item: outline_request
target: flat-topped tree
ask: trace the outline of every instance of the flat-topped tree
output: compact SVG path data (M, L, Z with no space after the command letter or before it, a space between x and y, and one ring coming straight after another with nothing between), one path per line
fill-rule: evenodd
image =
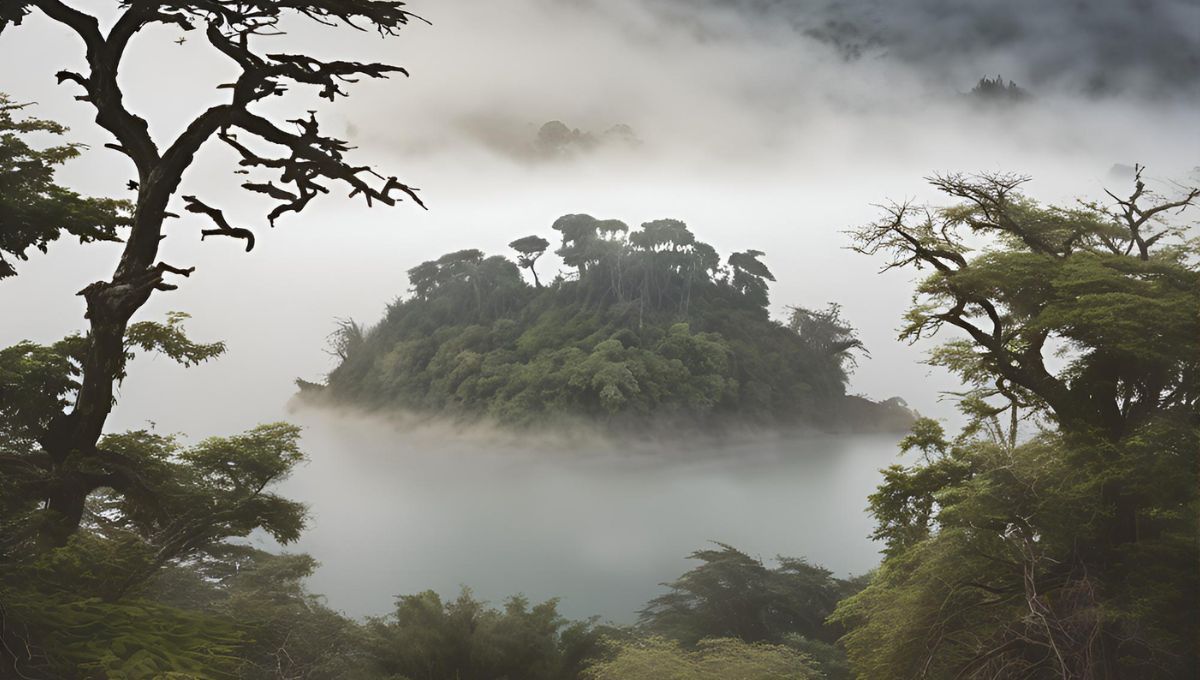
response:
M727 261L731 271L731 281L734 287L745 295L757 301L765 307L768 301L769 281L775 281L773 274L759 258L763 257L766 253L756 250L731 253Z
M312 112L280 124L254 111L256 103L284 93L290 85L312 85L329 101L344 93L343 86L364 77L383 78L405 70L386 64L320 60L303 54L260 51L259 37L280 35L282 20L289 15L327 24L393 36L413 18L401 2L374 0L201 0L188 1L120 0L120 15L106 33L97 18L58 0L6 0L0 7L0 33L22 23L24 16L37 11L75 32L87 51L84 69L58 71L57 80L82 89L77 99L94 108L97 123L115 138L106 146L128 156L135 172L129 186L137 190L121 257L111 279L90 284L80 293L86 300L89 329L73 403L50 422L39 442L58 473L46 493L50 515L56 518L46 529L51 543L63 542L78 526L87 496L101 485L122 490L135 482L136 469L108 464L115 459L96 448L114 400L113 384L123 372L126 332L130 319L155 291L176 289L167 276L189 276L194 270L157 261L165 218L177 216L167 209L200 146L214 137L235 150L241 167L276 174L274 181L249 181L241 186L279 202L267 217L271 224L286 213L302 211L313 198L340 183L351 195L392 206L404 195L420 205L415 189L366 167L347 162L348 143L323 134ZM241 72L234 81L220 86L228 100L199 113L174 140L154 140L146 121L126 106L117 76L131 39L143 29L159 24L202 33L210 46L235 63ZM194 196L185 196L183 209L209 218L214 224L201 235L243 238L249 251L254 245L252 230L229 224L220 209ZM255 149L276 148L276 155Z
M543 254L549 245L549 241L536 235L532 235L513 240L508 246L518 252L518 265L522 268L528 269L533 277L536 288L541 289L542 287L535 270L536 260Z

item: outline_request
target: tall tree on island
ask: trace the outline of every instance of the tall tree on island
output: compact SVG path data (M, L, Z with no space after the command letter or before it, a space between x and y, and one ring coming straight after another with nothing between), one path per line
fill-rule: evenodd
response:
M536 235L532 235L513 240L508 246L518 252L518 265L522 268L528 269L533 277L537 289L543 288L534 268L537 260L549 246L549 241Z
M215 138L237 152L241 168L275 173L275 181L248 181L241 186L279 202L267 217L271 224L287 212L301 212L316 195L330 193L329 183L339 183L368 202L394 205L403 195L421 205L413 187L347 160L348 143L323 134L314 114L288 121L292 126L281 125L253 110L263 100L283 94L291 84L318 87L320 96L331 101L344 93L342 86L363 77L385 78L404 69L384 64L321 60L304 54L262 53L259 38L280 35L287 16L393 36L414 17L401 2L376 0L216 0L119 2L120 15L105 33L98 18L56 0L15 0L0 5L0 33L11 30L35 11L72 30L87 50L84 69L58 71L57 81L81 88L78 99L96 110L96 122L115 139L105 146L124 154L134 166L129 186L136 190L120 260L110 280L95 281L80 292L87 304L88 334L78 352L79 376L72 402L49 421L37 441L45 455L47 516L40 535L45 545L62 545L80 524L88 494L104 486L126 494L140 491L137 464L115 451L101 451L97 445L114 402L114 384L123 374L128 354L127 334L131 319L154 292L177 289L171 277L189 277L195 268L171 265L157 258L166 218L177 217L168 207L201 146ZM117 76L131 40L142 30L159 24L190 32L199 29L207 43L238 66L239 76L225 86L229 99L198 114L176 138L164 141L152 138L147 122L128 107ZM183 210L210 218L214 226L200 234L244 239L247 252L255 246L253 231L230 224L220 209L194 196L183 196ZM269 154L251 149L274 148L278 154Z

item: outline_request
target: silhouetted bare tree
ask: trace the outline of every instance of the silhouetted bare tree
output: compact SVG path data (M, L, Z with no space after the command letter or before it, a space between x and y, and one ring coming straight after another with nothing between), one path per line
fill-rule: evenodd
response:
M303 54L262 53L258 38L281 33L281 22L288 14L331 26L341 26L393 36L413 18L401 2L374 0L118 0L119 16L106 33L97 18L57 0L5 0L0 6L0 34L36 11L74 31L86 49L86 68L57 72L57 81L78 86L83 92L75 98L95 108L96 122L116 139L105 145L129 157L137 173L130 186L138 191L121 258L111 279L92 283L80 292L86 301L89 330L85 350L79 358L79 379L73 405L54 418L39 441L52 474L44 492L51 520L41 536L49 546L64 542L79 525L87 496L97 488L110 487L126 494L139 492L138 470L118 454L97 450L97 443L113 405L115 381L122 375L126 358L125 335L131 317L155 291L175 290L167 275L189 276L194 270L157 261L164 221L175 216L167 207L200 147L215 137L236 151L244 168L264 170L277 175L276 181L243 183L244 188L280 202L268 215L271 225L284 213L302 211L316 195L330 193L329 183L343 183L352 195L393 206L403 195L421 205L414 188L345 159L348 143L322 134L314 113L280 125L251 110L258 101L283 94L290 84L315 86L330 101L345 93L341 87L363 77L382 78L405 70L386 64L320 60ZM117 76L132 37L155 24L202 31L208 43L240 68L237 79L220 87L228 91L228 100L199 113L178 137L162 145L151 136L147 122L127 107ZM247 251L255 246L251 230L230 225L221 211L189 195L183 198L186 211L207 216L217 226L202 231L202 236L227 236L246 240ZM279 153L252 150L273 147Z

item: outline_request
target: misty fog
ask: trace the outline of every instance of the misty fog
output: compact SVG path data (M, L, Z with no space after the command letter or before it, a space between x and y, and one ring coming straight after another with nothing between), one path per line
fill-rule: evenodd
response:
M202 218L190 215L171 223L160 259L197 270L177 291L155 295L138 319L184 310L193 339L227 341L227 356L188 370L149 355L132 363L109 429L152 427L193 437L236 432L264 421L291 419L307 427L304 445L312 460L283 489L312 507L314 521L296 547L324 562L311 587L351 615L382 614L391 595L433 588L450 595L465 583L490 600L521 590L535 599L563 595L565 614L628 621L662 581L684 571L687 553L717 539L767 559L776 554L805 557L842 575L867 571L879 561L864 500L895 455L895 436L769 438L711 451L668 451L660 460L602 443L565 447L431 429L397 430L379 421L287 410L296 378L319 380L334 364L324 346L337 317L372 323L407 289L406 269L448 251L474 247L499 255L516 235L556 236L549 224L568 212L639 223L666 217L681 219L720 251L759 248L779 281L771 290L771 310L838 302L870 352L852 375L849 391L880 399L899 396L920 413L957 422L942 394L959 382L921 363L928 348L895 339L915 281L908 272L879 272L880 261L850 252L845 231L875 218L882 201L937 198L921 178L940 172L1009 171L1031 175L1030 196L1050 203L1102 197L1105 186L1124 191L1132 178L1113 165L1146 164L1148 182L1167 193L1200 166L1195 30L1152 34L1133 17L1097 5L1086 23L1064 8L1034 22L993 20L999 1L960 26L930 21L948 3L914 2L902 23L891 3L865 3L850 9L815 3L544 0L478 0L448 3L413 1L410 8L433 25L411 24L397 40L304 26L279 42L403 65L411 76L357 83L335 106L298 91L265 108L285 112L318 109L327 127L359 147L354 157L419 188L428 212L409 202L373 210L336 192L268 230L263 204L239 190L227 149L207 146L181 189L223 207L233 223L256 227L259 244L249 255L235 239L199 241ZM125 196L129 169L69 90L54 86L52 74L81 58L74 40L40 16L0 41L5 88L15 101L38 103L29 113L65 122L91 149L62 172L63 183L87 194ZM0 346L26 339L47 343L82 328L83 301L73 293L110 273L120 245L62 243L18 266L21 275L0 285ZM158 27L138 37L122 78L130 102L162 137L177 133L198 108L217 101L231 70L198 39L175 45L176 31ZM574 149L548 159L521 153L552 119L592 134L627 124L641 143ZM1116 58L1108 36L1113 26L1140 26L1134 38L1171 44L1160 63ZM982 105L966 95L980 77L1000 75L1031 91L1031 100L1007 106ZM1197 7L1187 2L1143 2L1151 26L1195 26ZM986 48L936 51L928 47L985 30ZM538 266L550 278L561 266L549 254ZM210 97L199 97L196 81L213 83Z
M873 528L860 492L877 484L879 468L893 461L896 437L887 435L776 437L746 437L698 445L665 439L640 445L577 437L515 437L483 428L458 433L438 425L398 428L383 419L304 410L291 417L306 428L305 445L313 460L284 485L284 492L310 502L315 521L295 548L319 557L323 564L311 586L352 615L382 615L390 609L389 594L418 592L430 588L450 595L466 584L480 597L496 603L518 591L537 601L560 596L562 614L574 618L597 617L630 624L637 610L660 591L658 584L687 569L686 555L715 541L729 542L768 561L776 555L810 556L838 574L862 574L877 564L876 548L863 538Z

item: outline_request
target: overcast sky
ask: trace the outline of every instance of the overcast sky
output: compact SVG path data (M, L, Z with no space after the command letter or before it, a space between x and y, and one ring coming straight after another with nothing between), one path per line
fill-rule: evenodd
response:
M879 262L847 252L845 230L873 218L884 199L933 198L921 178L940 171L1008 170L1033 175L1029 193L1048 202L1100 196L1103 186L1125 187L1113 164L1146 163L1155 186L1186 179L1200 162L1196 117L1200 4L1192 0L1045 3L1028 0L961 3L938 0L820 3L755 0L463 0L410 5L433 25L412 24L397 38L296 24L289 37L263 39L272 51L311 51L318 56L382 60L408 67L412 77L360 83L333 106L298 92L263 109L281 119L316 107L328 129L354 141L362 160L421 188L430 211L409 204L370 210L336 192L267 230L263 205L238 191L231 154L214 145L204 151L183 187L259 232L259 246L249 255L233 240L199 241L200 218L171 223L162 258L198 270L177 292L156 294L138 318L159 318L168 310L187 311L196 339L225 339L231 352L218 362L184 371L157 357L138 360L124 386L113 428L140 426L146 420L199 435L227 432L280 416L295 377L318 379L332 366L322 348L336 316L372 322L406 289L405 269L450 250L471 247L501 253L514 237L532 233L551 237L550 223L562 213L583 212L633 223L677 217L722 252L757 247L777 276L772 308L840 302L872 352L854 376L851 389L878 398L900 395L924 412L945 415L937 396L955 382L919 363L925 350L896 343L896 330L913 285L909 273L877 274ZM0 90L35 106L30 113L67 123L93 149L62 172L63 181L88 194L124 196L130 169L68 86L54 85L55 71L81 66L81 49L72 36L37 14L0 36ZM180 46L176 28L156 28L136 38L120 74L128 103L147 118L159 143L177 133L201 107L220 101L232 70L196 33ZM0 342L49 341L82 327L80 288L112 273L117 247L60 243L20 267L20 277L0 283ZM557 119L588 132L628 123L643 144L603 148L565 160L537 162L524 153L542 123ZM1000 75L1030 90L1033 99L1015 108L981 109L964 96L980 77ZM115 7L115 2L73 0L77 7Z

